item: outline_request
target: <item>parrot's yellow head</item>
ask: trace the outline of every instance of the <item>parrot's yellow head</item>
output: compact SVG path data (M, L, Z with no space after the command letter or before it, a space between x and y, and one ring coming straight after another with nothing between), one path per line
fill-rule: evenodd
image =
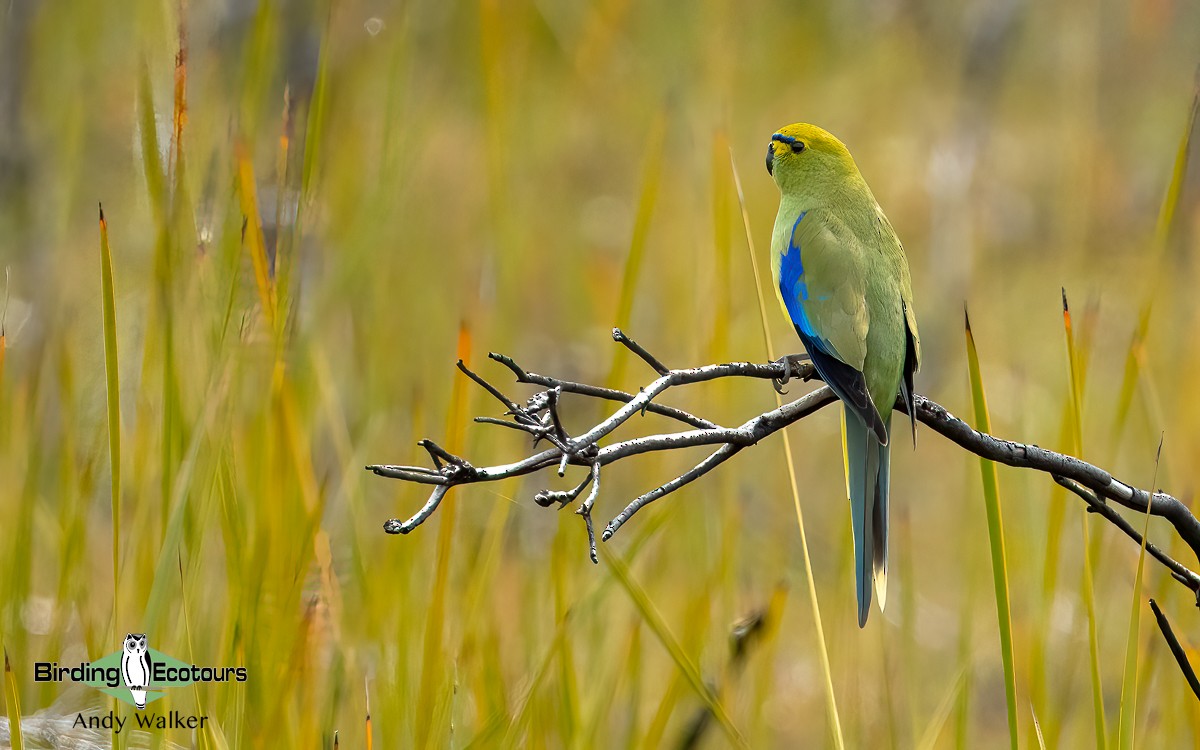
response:
M766 168L784 194L826 195L849 182L861 181L857 167L848 150L836 137L819 127L802 122L781 128L771 136L766 157Z

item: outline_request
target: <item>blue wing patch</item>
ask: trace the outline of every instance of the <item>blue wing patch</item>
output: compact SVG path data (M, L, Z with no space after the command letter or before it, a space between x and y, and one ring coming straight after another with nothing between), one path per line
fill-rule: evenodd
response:
M817 333L806 313L803 303L810 298L805 278L801 247L797 244L796 233L800 223L806 216L807 211L803 211L799 216L793 226L787 247L782 253L780 263L780 291L789 315L805 343L811 343L830 356L837 356L830 343Z

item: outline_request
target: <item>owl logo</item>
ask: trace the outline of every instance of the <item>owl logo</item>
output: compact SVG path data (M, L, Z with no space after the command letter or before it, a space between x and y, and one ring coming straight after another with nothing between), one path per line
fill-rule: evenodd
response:
M130 690L136 706L139 710L144 710L146 703L146 689L150 683L152 671L152 663L145 634L127 634L123 642L123 653L121 659L121 673L126 687Z

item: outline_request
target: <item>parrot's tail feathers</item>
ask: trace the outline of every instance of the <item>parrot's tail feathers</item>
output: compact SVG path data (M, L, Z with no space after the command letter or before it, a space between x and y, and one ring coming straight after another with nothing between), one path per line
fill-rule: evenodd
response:
M888 548L890 477L890 447L876 444L867 448L876 452L878 469L874 489L874 499L872 519L873 533L873 551L872 566L875 583L875 589L881 611L885 608L888 561Z
M855 571L859 626L864 628L870 609L873 587L880 551L886 556L886 550L879 550L876 545L885 543L879 531L886 531L886 514L879 518L877 509L880 450L887 450L880 445L873 431L869 431L848 406L844 418L846 434L846 451L849 495L851 504L855 559Z
M883 612L886 606L887 581L886 564L883 569L877 570L874 574L874 581L875 595L878 601L880 611Z

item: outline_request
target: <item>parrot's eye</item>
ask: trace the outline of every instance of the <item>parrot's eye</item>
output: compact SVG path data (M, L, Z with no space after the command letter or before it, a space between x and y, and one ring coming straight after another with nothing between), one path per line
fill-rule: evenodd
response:
M806 149L806 145L800 141L794 141L791 145L792 152L798 154L802 152Z

